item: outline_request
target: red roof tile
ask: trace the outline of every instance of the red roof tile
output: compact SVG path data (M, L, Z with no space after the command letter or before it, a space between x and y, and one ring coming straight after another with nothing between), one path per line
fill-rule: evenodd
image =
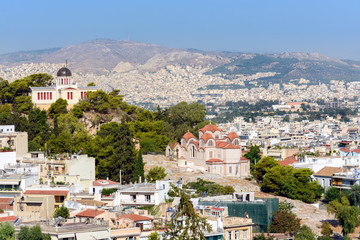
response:
M242 156L240 159L241 160L246 160L250 161L250 160Z
M352 152L360 153L360 149L353 149Z
M176 142L171 142L173 143L169 143L170 148L173 149L178 145L180 144Z
M0 222L13 222L17 220L17 217L15 216L7 216L5 217L0 217Z
M350 150L349 149L341 148L340 151L345 152L350 152Z
M230 140L231 141L232 141L236 138L239 138L238 134L234 132L230 132L227 136Z
M323 168L313 175L316 176L323 176L332 177L333 175L333 174L341 172L342 170L341 168L333 167L325 167Z
M184 134L183 139L184 137L187 143L189 139L193 138L197 139L196 138L191 132L188 132Z
M287 166L296 162L298 162L298 159L297 161L295 156L290 156L290 157L283 159L285 160L279 161L279 164L282 166Z
M214 132L213 133L216 131L220 131L221 132L222 130L216 126L212 124L209 124L203 127L204 128L199 129L199 133L201 130L204 134L206 131Z
M301 102L289 102L291 103L287 103L286 105L290 105L295 106L296 105L300 105L303 103Z
M14 199L12 198L0 198L0 209L9 210L13 209L13 206L10 205L10 202Z
M25 196L26 194L43 195L58 195L56 196L63 195L67 195L68 193L68 191L64 190L28 190L24 192Z
M115 182L110 180L99 179L95 181L93 181L93 186L106 186L113 185L117 185L121 184L119 182Z
M85 217L94 218L99 215L105 212L104 210L91 209L87 209L75 215L77 217Z
M225 162L223 160L219 159L210 159L205 162Z
M205 133L201 136L201 140L202 138L205 142L206 144L209 139L214 139L214 137L209 133Z
M211 209L215 211L221 211L225 209L221 208L212 207Z
M116 219L125 218L126 218L136 222L139 221L146 221L153 220L153 218L145 216L139 215L133 213L127 214L119 216L120 217Z
M217 148L228 149L240 149L240 147L231 143L223 142L216 142L216 146Z

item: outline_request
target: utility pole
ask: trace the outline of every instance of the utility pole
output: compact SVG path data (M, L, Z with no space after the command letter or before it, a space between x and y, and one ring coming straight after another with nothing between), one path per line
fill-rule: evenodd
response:
M122 184L122 173L121 172L122 172L120 168L120 184L121 186Z

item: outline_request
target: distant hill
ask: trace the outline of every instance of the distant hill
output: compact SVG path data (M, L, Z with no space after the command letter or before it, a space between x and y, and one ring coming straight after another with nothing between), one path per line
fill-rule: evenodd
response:
M120 70L125 64L125 70L130 65L137 69L141 65L141 70L148 71L154 71L164 66L174 64L198 64L221 63L222 61L215 58L202 60L198 59L210 54L199 53L201 51L192 51L165 47L157 45L143 43L130 41L120 41L108 39L100 39L56 49L34 51L14 53L0 55L0 65L8 66L16 64L33 62L34 63L40 63L63 64L67 59L72 69L77 71L99 73L107 73L111 71L119 65Z
M37 60L41 59L50 54L57 51L58 50L60 50L60 48L52 48L50 49L39 50L31 51L24 51L12 53L2 54L0 56L0 65L10 65L17 64L25 62L33 62Z
M269 82L274 83L287 82L292 79L298 79L303 78L311 81L310 83L315 84L321 82L327 82L331 80L360 81L360 65L357 65L358 62L349 60L344 60L342 61L317 54L295 53L291 54L288 53L279 55L261 54L254 54L253 56L234 58L231 62L215 68L207 72L208 75L221 74L229 78L234 78L240 74L254 74L264 72L276 72L275 76L257 79L262 86L267 86Z
M335 59L315 53L291 53L269 54L225 52L211 52L194 49L179 49L144 43L129 41L120 41L108 39L99 39L65 47L34 51L12 53L0 55L0 64L4 72L11 72L13 67L21 64L30 63L37 64L41 63L58 64L51 69L52 73L56 67L68 60L69 65L74 72L86 74L106 75L111 74L133 74L153 73L170 65L187 66L199 66L206 67L206 75L219 75L230 80L243 76L259 73L271 73L258 78L258 86L266 86L270 83L277 83L302 78L310 80L310 84L316 84L320 82L326 83L331 80L360 81L360 61ZM17 77L19 75L13 74L11 76Z

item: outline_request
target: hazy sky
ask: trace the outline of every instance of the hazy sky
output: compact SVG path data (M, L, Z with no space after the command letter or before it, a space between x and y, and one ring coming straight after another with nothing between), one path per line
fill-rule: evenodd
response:
M148 0L141 1L131 0L80 0L64 1L42 0L20 1L0 0L0 54L23 50L33 50L65 46L99 38L110 38L120 40L129 39L135 41L158 44L170 47L187 48L195 48L205 50L223 50L253 52L283 52L287 51L316 52L333 57L360 60L360 0L354 0L310 0L293 1L289 0L279 1L265 0L261 1L253 0L191 1L183 0L179 1L167 0L162 1Z

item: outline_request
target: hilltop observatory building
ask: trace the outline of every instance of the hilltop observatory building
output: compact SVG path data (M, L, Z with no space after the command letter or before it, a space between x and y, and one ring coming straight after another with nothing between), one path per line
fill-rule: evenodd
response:
M87 96L87 92L95 91L99 90L97 86L78 87L76 83L73 82L72 77L71 71L66 67L62 67L62 68L58 70L57 75L55 79L55 84L47 87L31 87L29 94L33 103L38 107L42 109L49 109L50 105L60 98L67 100L69 108Z

